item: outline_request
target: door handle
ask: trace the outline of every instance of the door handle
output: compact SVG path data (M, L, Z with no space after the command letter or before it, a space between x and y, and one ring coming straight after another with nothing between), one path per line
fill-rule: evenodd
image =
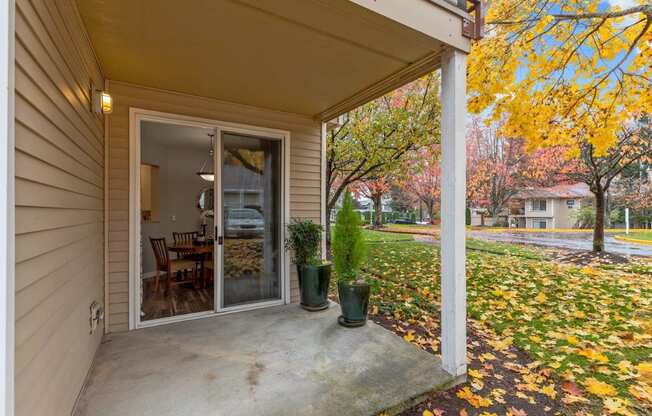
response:
M217 238L217 244L219 245L223 245L223 236L219 235L217 234L219 234L218 230L218 226L216 224L215 229L215 235Z

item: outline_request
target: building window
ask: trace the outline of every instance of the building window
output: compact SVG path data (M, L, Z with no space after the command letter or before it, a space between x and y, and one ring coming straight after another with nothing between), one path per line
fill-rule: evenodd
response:
M575 200L573 199L568 199L567 201L566 199L566 204L568 208L573 208L575 204Z
M544 199L536 199L532 200L532 210L535 211L546 211L547 209L547 201Z
M536 229L546 229L547 227L548 222L547 219L543 218L533 218L532 221L532 227Z

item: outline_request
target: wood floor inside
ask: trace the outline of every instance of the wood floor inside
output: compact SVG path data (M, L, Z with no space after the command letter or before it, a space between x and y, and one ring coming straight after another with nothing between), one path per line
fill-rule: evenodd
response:
M155 279L143 279L143 289L142 312L141 321L145 321L187 314L214 310L214 292L212 283L207 284L206 287L195 287L191 282L185 283L173 284L171 288L170 294L166 295L164 289L164 279L161 279L161 286L157 292L155 289Z

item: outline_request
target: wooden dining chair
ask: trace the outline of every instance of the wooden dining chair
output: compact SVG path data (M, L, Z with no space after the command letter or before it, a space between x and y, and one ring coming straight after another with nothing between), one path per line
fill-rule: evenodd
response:
M165 293L167 296L170 292L172 281L172 276L176 273L191 269L193 281L196 280L195 260L182 258L178 259L171 259L168 250L165 238L154 238L150 237L150 240L156 261L156 278L155 289L157 293L159 289L159 284L160 272L166 272L166 286ZM181 281L177 283L185 283L185 281Z
M192 231L190 232L173 232L173 238L175 245L186 245L191 246L198 236L198 231ZM178 252L177 255L179 257L188 257L193 255L192 250L187 253L183 252Z

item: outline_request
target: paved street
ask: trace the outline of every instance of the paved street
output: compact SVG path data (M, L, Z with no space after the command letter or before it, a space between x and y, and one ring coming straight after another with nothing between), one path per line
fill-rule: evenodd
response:
M591 250L592 246L592 235L590 232L584 233L555 233L547 232L543 233L519 232L495 232L473 231L469 235L474 238L509 243L535 244L544 246L584 250ZM613 235L607 235L605 238L605 251L612 253L626 255L652 256L652 245L648 245L629 243L618 241L614 239Z

